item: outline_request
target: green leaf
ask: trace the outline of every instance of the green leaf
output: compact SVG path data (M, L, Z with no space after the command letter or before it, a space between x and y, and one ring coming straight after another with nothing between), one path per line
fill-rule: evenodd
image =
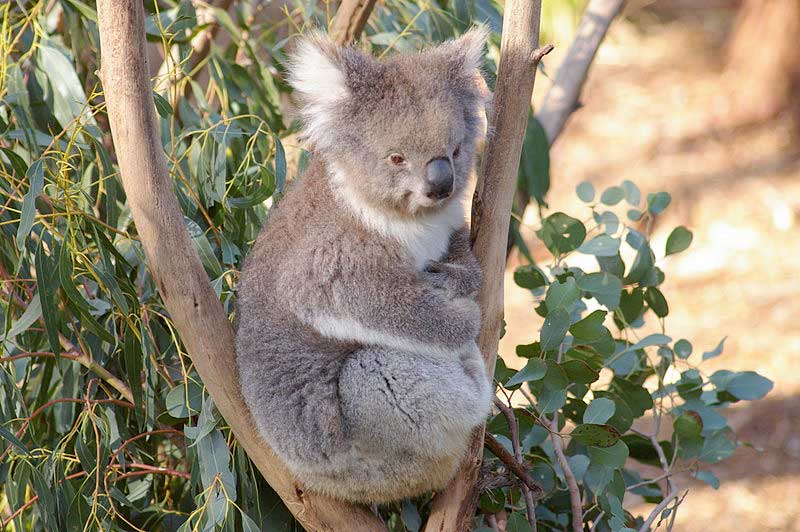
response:
M537 358L541 357L541 348L539 342L535 342L531 344L525 344L516 346L515 353L516 351L517 356L524 358Z
M665 317L668 315L669 311L668 303L660 290L654 287L648 287L645 292L645 300L652 311L659 317Z
M553 390L559 390L566 389L569 383L567 375L562 367L553 360L546 360L547 367L547 371L542 383L544 387Z
M501 357L497 357L496 363L495 365L494 380L501 383L506 381L510 379L516 373L515 370L508 368L505 364Z
M540 122L531 114L528 121L520 162L519 172L529 196L535 199L538 205L546 207L545 197L550 187L550 148L546 133Z
M83 17L88 19L96 23L97 21L97 15L95 10L90 6L83 2L79 0L67 0L67 2L73 6Z
M607 312L602 310L596 310L584 318L570 326L569 331L573 336L577 338L590 340L599 338L603 333L608 331L603 325Z
M615 205L621 201L625 196L625 192L622 188L617 186L613 186L606 189L603 193L601 197L601 202L607 205L611 206Z
M585 181L576 186L576 192L579 199L585 203L589 203L593 201L595 196L595 191L594 186L590 183Z
M601 234L586 242L579 247L578 251L585 254L608 257L617 255L620 247L620 240L612 237L606 234Z
M42 313L41 303L37 292L29 303L20 317L16 320L5 334L0 334L0 341L8 341L12 340L18 335L24 332L40 318Z
M156 92L154 90L153 95L155 106L159 115L165 119L174 113L174 111L168 100Z
M53 93L53 112L61 127L71 132L76 126L74 119L80 116L87 104L87 99L81 82L71 60L60 50L45 40L38 45L37 64L41 73L49 80ZM94 118L89 117L89 124L95 124Z
M595 398L589 405L583 415L583 423L588 424L601 425L606 423L613 415L615 411L615 404L612 400L605 398Z
M36 209L35 204L36 200L42 192L44 181L44 174L43 161L40 159L33 162L28 169L25 175L30 187L23 197L23 202L22 211L16 237L18 251L24 250L25 242L33 226Z
M665 210L669 205L671 201L671 197L669 193L665 192L654 193L648 194L647 205L648 210L653 214L659 214Z
M605 424L592 424L584 423L575 427L570 434L571 438L582 444L589 446L608 447L615 445L620 438L620 432L612 426Z
M614 470L610 468L597 464L590 464L584 476L584 484L595 494L602 494L613 478L614 474Z
M632 425L634 420L634 415L631 408L625 400L616 393L609 391L594 391L595 398L606 398L615 402L615 411L613 416L606 423L616 429L620 434L624 434Z
M640 220L643 214L640 210L636 209L629 209L626 214L627 218L631 221L636 221Z
M580 289L587 292L610 310L614 310L618 307L620 299L620 293L622 290L622 282L615 276L605 272L595 272L583 276L578 279L577 284Z
M566 402L566 390L557 390L546 388L544 388L537 396L539 411L544 414L550 414L562 408Z
M514 282L519 286L532 290L547 285L547 279L539 268L532 264L527 264L514 270Z
M632 412L633 416L637 418L643 416L645 412L653 407L653 401L650 392L642 386L623 378L615 377L611 384L611 389L618 394L619 397L623 399Z
M720 486L720 482L718 478L710 471L705 470L703 471L699 471L695 474L695 478L704 482L711 486L714 490L718 490Z
M624 191L626 201L632 206L636 208L641 200L641 194L639 188L632 182L628 180L624 180L621 185Z
M644 294L641 288L634 288L629 291L624 289L620 294L621 298L620 300L619 309L625 324L632 324L642 315L643 311ZM621 320L618 324L620 329L624 328Z
M0 426L0 436L18 449L22 454L27 456L28 452L24 445L17 437L4 427Z
M532 264L517 267L513 273L514 282L520 287L532 290L547 285L547 279L538 267Z
M667 239L665 256L681 252L687 249L691 244L693 237L693 233L683 226L677 226L672 232Z
M580 292L573 277L569 277L563 282L556 281L549 286L545 299L545 305L550 313L558 309L562 309L569 311L574 303L580 297Z
M674 351L677 356L682 359L687 359L691 354L693 349L692 344L688 341L684 339L679 339L674 345Z
M772 390L774 384L771 380L764 377L753 371L744 371L736 374L728 383L725 390L740 400L754 400L761 399Z
M165 401L165 405L169 414L173 417L178 419L182 419L199 414L201 410L203 401L202 387L194 381L189 380L188 383L181 383L170 390L166 396Z
M531 532L532 529L526 518L523 513L519 512L515 512L510 515L505 528L506 532Z
M35 254L35 265L38 293L42 308L42 315L51 351L58 357L60 353L59 331L60 317L57 298L59 282L57 268L57 260L46 255L43 250L43 245L40 241Z
M620 468L624 466L629 454L628 448L623 441L616 441L612 446L598 446L588 445L588 454L592 464L596 464L615 469Z
M419 532L422 522L419 512L416 506L407 500L402 503L401 518L403 523L407 530L411 532Z
M607 211L600 214L596 212L593 213L593 217L598 224L604 226L604 231L606 235L612 235L618 232L620 223L619 218L613 211Z
M723 460L731 455L736 448L736 443L731 438L731 432L727 429L723 429L715 432L706 438L702 448L697 458L702 461L709 463L715 463Z
M519 385L525 382L535 381L543 378L547 371L547 365L544 360L537 358L532 358L527 361L527 365L511 377L504 385L504 387L508 388Z
M242 526L243 532L261 532L261 527L251 518L243 511L240 510L240 514L242 521Z
M581 360L569 360L562 363L561 366L567 376L568 382L584 385L588 385L598 380L599 378L599 373L593 369L585 362Z
M558 308L548 313L542 328L540 335L541 348L545 351L558 348L565 337L570 325L570 320L568 312L562 308Z
M590 460L587 455L577 454L568 457L568 464L573 474L578 482L581 482L590 464Z
M689 410L684 412L674 420L673 425L674 431L682 438L689 439L697 437L701 434L703 428L702 417L696 412Z
M558 256L575 250L582 244L586 236L586 230L583 224L578 220L560 212L557 212L547 217L542 223L542 227L537 231L537 235L554 256Z
M707 360L719 356L722 352L724 347L724 343L727 338L728 337L724 337L714 349L708 352L704 352L702 356L702 360Z
M281 141L275 134L273 136L275 147L274 173L277 192L282 195L285 187L287 167L285 151Z

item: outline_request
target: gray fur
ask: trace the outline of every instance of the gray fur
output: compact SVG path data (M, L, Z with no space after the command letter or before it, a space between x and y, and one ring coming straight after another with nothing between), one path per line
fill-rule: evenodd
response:
M308 141L315 151L309 166L272 211L245 264L239 286L237 358L243 395L264 438L306 487L345 500L383 503L443 487L456 471L473 430L487 415L493 390L475 341L481 317L474 297L480 285L480 269L470 250L464 208L484 102L476 76L485 33L474 30L457 41L417 54L401 54L381 63L353 49L341 49L319 35L302 42L289 75L304 106ZM428 201L422 180L426 161L445 156L454 168L454 193L445 200ZM312 73L303 70L311 61L324 77L325 91L318 91ZM407 161L399 167L386 158L400 152Z

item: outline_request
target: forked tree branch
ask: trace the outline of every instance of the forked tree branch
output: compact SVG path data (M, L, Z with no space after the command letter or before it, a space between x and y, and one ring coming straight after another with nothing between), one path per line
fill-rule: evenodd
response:
M485 281L477 297L482 313L482 324L478 342L486 364L488 374L493 375L503 314L503 279L505 267L505 255L512 201L516 187L517 174L537 66L541 0L507 0L505 4L500 58L490 126L491 134L485 145L482 164L472 206L472 232L473 250L481 265ZM477 502L476 482L480 468L484 439L484 426L474 432L468 453L460 470L445 490L434 498L430 517L425 528L426 532L461 532L470 529Z
M150 269L166 307L198 371L224 419L228 422L237 439L264 477L306 529L312 531L373 532L387 529L381 520L364 508L347 504L305 491L259 435L241 395L236 368L233 330L220 302L216 296L190 239L175 195L158 133L146 60L143 4L139 1L123 0L98 0L98 17L102 54L101 78L103 82L110 124L119 164L121 177Z
M618 16L625 4L625 0L590 0L583 15L574 40L561 64L540 108L535 116L545 130L549 146L553 145L564 130L567 120L580 106L580 96L590 68L597 51L614 19ZM530 196L524 187L519 187L515 203L524 211L530 203ZM511 254L514 244L510 239L507 243L507 258Z
M550 146L554 143L563 130L568 118L579 106L579 99L592 61L612 22L621 11L626 0L591 0L583 15L574 40L568 51L542 104L536 113L536 117L545 129Z
M346 45L356 40L362 32L374 7L376 0L342 0L330 29L330 33L335 42L341 45Z

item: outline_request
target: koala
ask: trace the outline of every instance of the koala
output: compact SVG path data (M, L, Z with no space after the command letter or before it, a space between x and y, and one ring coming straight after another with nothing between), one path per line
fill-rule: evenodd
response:
M476 343L481 314L475 300L482 273L471 251L465 210L476 148L485 126L486 87L479 70L486 34L475 28L458 39L420 52L378 60L351 47L340 47L321 34L301 37L288 67L288 80L300 102L305 136L312 155L304 174L293 181L270 213L245 262L239 281L236 338L237 358L242 394L264 439L307 489L350 502L381 503L410 497L444 487L454 475L466 451L472 431L486 419L494 391Z

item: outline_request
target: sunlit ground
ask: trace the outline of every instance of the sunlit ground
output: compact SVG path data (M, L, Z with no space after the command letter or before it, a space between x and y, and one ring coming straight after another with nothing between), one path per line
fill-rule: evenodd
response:
M552 188L549 198L550 206L571 214L582 213L573 189L586 179L599 188L630 179L646 191L667 190L674 200L654 230L654 249L660 250L674 225L687 225L694 233L694 242L686 253L658 261L668 278L663 288L671 308L666 331L675 338L690 338L699 352L713 348L721 338L728 335L723 356L708 363L708 369L756 370L776 382L773 392L763 401L741 405L728 414L739 437L763 451L743 446L724 464L711 468L723 482L719 491L684 478L680 481L691 490L680 508L675 531L800 531L800 305L800 150L790 142L789 119L781 118L768 122L748 120L746 110L736 104L737 76L722 72L721 47L729 19L724 13L697 10L680 14L672 23L649 25L643 34L630 26L617 26L601 52L585 92L584 106L552 153ZM514 286L507 278L506 315L508 334L501 343L501 355L511 367L523 365L513 353L515 344L533 342L541 325L527 292ZM547 80L539 76L537 93L546 88ZM557 63L551 60L547 70L554 71Z

